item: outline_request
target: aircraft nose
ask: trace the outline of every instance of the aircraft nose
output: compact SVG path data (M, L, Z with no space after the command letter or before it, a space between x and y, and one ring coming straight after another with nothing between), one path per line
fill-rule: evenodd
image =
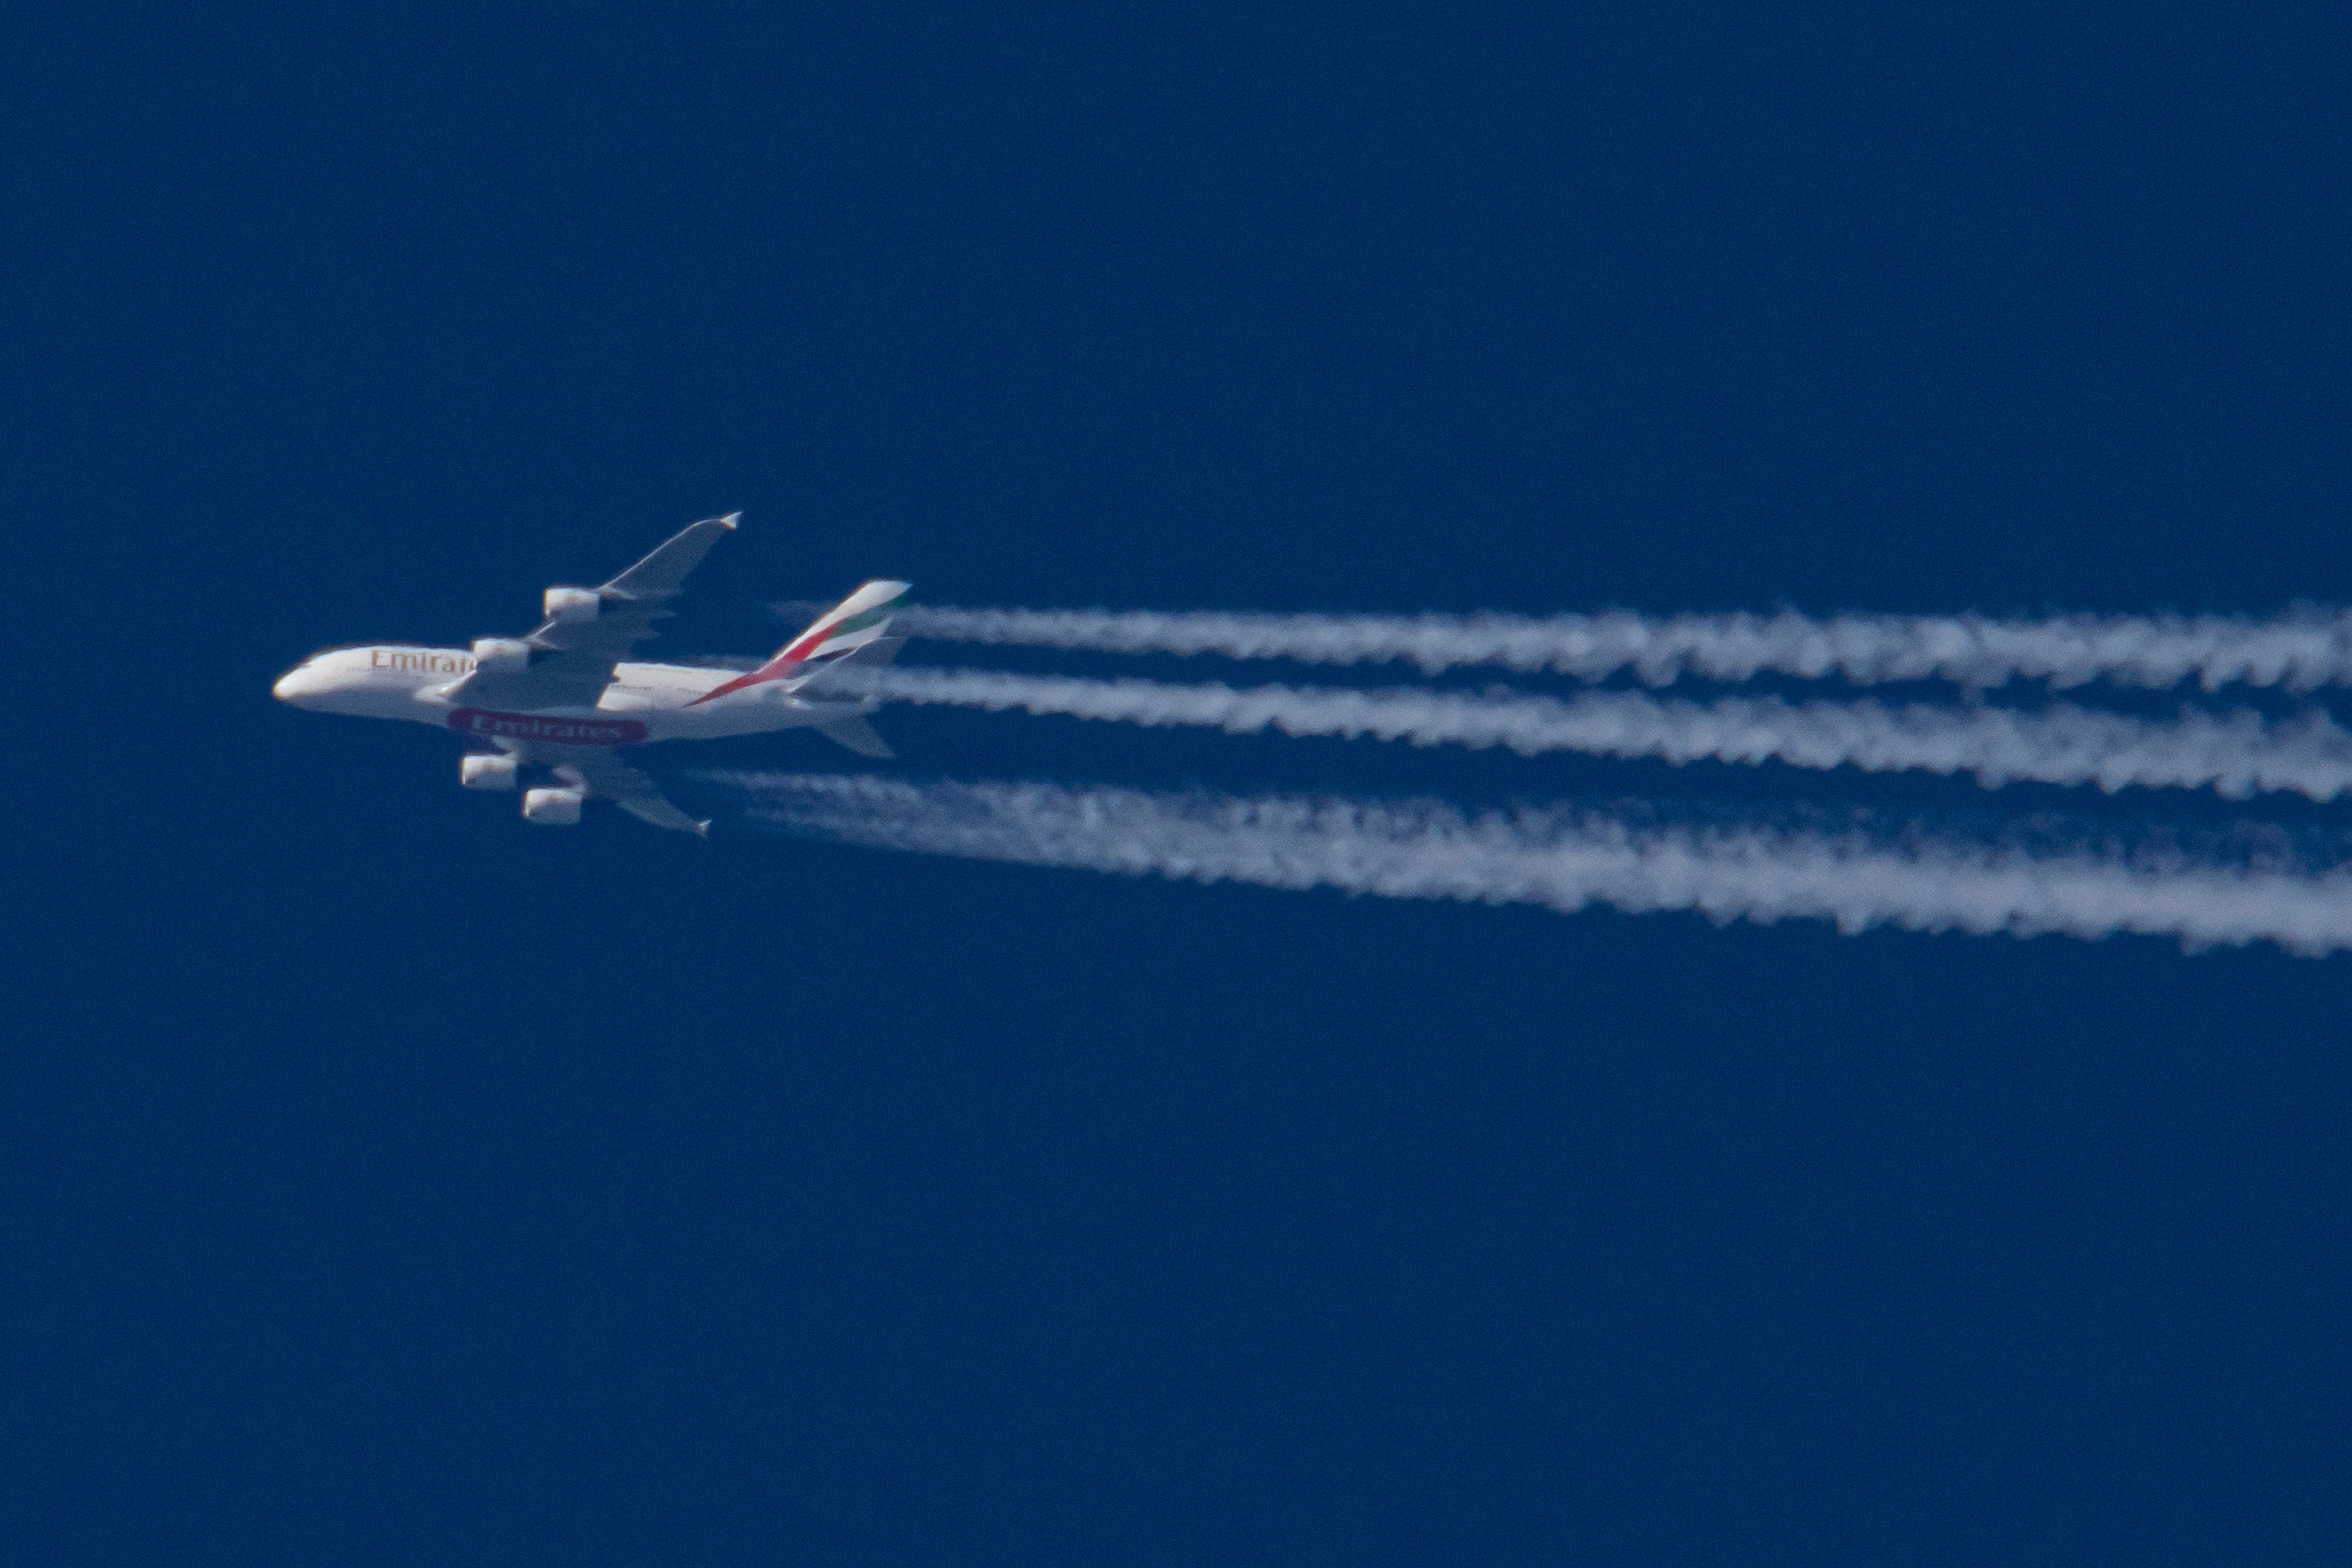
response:
M272 686L273 696L278 700L299 706L306 699L317 696L322 689L321 673L306 664L286 672Z

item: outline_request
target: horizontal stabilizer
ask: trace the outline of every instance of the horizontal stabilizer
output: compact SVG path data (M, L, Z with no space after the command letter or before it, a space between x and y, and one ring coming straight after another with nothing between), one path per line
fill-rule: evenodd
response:
M908 639L902 637L886 637L877 638L837 660L835 665L853 663L868 666L880 666L891 664Z
M788 684L788 689L797 693L804 690L818 694L825 689L834 672L845 669L866 670L887 666L893 662L908 639L902 637L880 637L816 667Z
M825 722L816 726L822 733L855 752L873 758L892 758L896 753L863 715L853 715Z

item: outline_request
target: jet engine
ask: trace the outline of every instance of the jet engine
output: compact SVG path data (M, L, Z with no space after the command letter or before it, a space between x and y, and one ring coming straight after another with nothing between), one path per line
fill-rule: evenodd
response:
M471 650L478 672L491 674L519 674L528 670L530 650L530 644L518 639L485 637L473 640Z
M595 620L602 602L596 591L574 587L551 586L545 590L543 600L545 616L548 620L562 624L577 624Z
M518 782L518 763L514 756L499 753L468 753L460 760L460 783L463 787L478 790L514 790Z
M580 820L583 796L580 790L568 788L534 788L524 793L521 814L528 820L540 825L559 826L576 825Z

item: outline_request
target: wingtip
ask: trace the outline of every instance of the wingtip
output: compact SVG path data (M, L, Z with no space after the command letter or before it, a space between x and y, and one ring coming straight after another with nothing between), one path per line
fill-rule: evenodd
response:
M739 527L741 514L740 510L719 516L717 521L729 529L735 529Z
M709 837L710 819L706 819L694 824L693 830L698 837L706 840Z

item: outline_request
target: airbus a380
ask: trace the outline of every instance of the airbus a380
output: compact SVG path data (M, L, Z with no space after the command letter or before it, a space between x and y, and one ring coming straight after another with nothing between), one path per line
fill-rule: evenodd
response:
M306 710L421 722L455 731L471 744L460 762L459 783L475 790L517 790L529 772L547 781L521 793L522 816L539 825L574 825L587 796L602 796L653 826L700 833L709 829L665 798L650 778L621 759L622 748L653 742L719 738L808 726L859 753L884 758L893 753L868 721L872 698L823 699L821 678L846 663L887 663L904 640L887 637L888 622L910 584L887 580L869 581L753 670L744 671L624 661L637 643L652 638L690 572L741 514L695 522L601 587L548 587L542 624L524 637L480 637L467 649L394 644L335 647L315 654L282 676L272 688L278 700Z

